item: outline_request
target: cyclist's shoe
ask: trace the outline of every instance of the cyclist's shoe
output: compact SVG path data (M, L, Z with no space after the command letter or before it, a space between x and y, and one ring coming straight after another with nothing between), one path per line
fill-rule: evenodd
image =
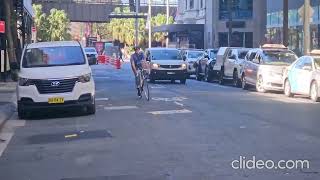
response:
M137 93L138 97L141 97L141 93L139 89L137 89Z

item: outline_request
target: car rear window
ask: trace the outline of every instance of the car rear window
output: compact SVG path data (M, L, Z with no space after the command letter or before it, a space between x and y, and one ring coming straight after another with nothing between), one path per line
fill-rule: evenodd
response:
M59 66L76 65L80 65L85 64L85 58L83 54L82 50L80 46L62 46L58 47L47 47L35 48L27 49L24 54L22 65L24 68L41 67Z

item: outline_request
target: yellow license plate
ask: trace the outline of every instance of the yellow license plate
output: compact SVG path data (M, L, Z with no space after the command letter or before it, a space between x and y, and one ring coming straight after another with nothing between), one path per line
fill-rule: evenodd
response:
M49 98L48 101L49 104L63 104L64 102L64 98L59 97L55 97L53 98Z

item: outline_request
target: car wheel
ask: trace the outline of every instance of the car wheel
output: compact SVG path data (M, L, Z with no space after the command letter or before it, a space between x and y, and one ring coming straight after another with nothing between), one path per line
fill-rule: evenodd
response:
M263 86L263 80L262 76L259 76L259 77L256 83L256 88L257 92L263 93L267 92L266 91Z
M22 106L19 102L18 104L17 111L18 111L18 115L19 119L25 119L29 117L26 115L28 115L23 106L23 104Z
M186 79L181 79L180 82L182 84L186 84Z
M310 92L310 96L311 100L315 102L319 102L320 100L318 92L318 87L316 82L314 80L311 85Z
M288 97L293 97L293 93L291 91L291 86L289 80L287 80L289 79L285 80L284 87L284 94Z
M243 90L247 90L248 88L248 83L247 85L245 74L243 74L241 80L241 85Z
M224 73L223 69L221 69L219 75L219 84L222 85L224 84Z
M239 79L237 70L234 70L233 75L233 86L236 87L241 87L241 80Z

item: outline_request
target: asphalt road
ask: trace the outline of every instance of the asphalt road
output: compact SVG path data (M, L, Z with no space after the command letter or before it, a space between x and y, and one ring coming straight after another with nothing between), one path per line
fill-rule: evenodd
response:
M132 75L127 64L120 70L116 70L112 67L103 65L93 66L94 76L96 83L97 113L92 116L81 115L80 111L73 113L67 110L59 111L38 112L36 117L31 120L17 120L17 115L12 116L0 135L8 140L0 146L4 150L0 158L0 180L215 180L271 180L315 180L320 179L320 104L316 104L305 98L287 98L280 94L260 94L253 91L245 91L228 86L221 86L213 83L199 82L195 80L188 80L186 86L178 83L160 82L151 86L152 101L148 102L137 98ZM310 169L233 169L230 163L234 160L239 160L241 156L251 160L254 155L256 159L267 160L308 160L310 164Z

